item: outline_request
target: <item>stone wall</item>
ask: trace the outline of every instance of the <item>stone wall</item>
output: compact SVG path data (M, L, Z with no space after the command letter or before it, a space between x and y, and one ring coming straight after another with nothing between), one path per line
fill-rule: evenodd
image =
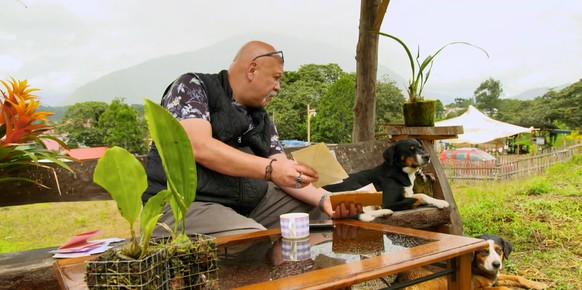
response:
M110 200L110 196L106 191L92 181L93 172L98 160L89 160L69 164L74 172L70 172L61 167L54 166L52 170L44 168L31 168L20 172L18 176L30 178L49 187L44 188L32 183L24 182L11 182L1 183L0 198L0 207L47 202ZM372 141L353 144L347 144L329 145L330 150L334 151L338 160L347 172L351 173L378 165L383 161L382 154L389 144L387 141ZM289 157L291 152L302 148L291 148L286 150ZM140 161L144 162L145 158L139 156Z

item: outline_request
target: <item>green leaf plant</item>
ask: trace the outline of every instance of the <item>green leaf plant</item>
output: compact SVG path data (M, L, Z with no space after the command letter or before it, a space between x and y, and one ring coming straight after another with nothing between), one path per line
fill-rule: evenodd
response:
M95 169L93 181L109 192L116 203L119 211L123 218L127 220L130 226L130 240L120 252L120 254L132 259L139 259L145 257L148 253L148 248L151 236L166 203L170 203L177 225L172 234L174 244L191 244L190 240L185 233L185 216L189 205L194 201L197 182L196 168L193 152L186 132L177 120L164 108L146 99L145 104L145 115L152 138L160 154L168 182L168 187L155 195L142 207L141 196L147 187L147 177L144 169L139 160L125 149L116 146L108 149L98 163ZM140 226L141 236L138 243L133 225L140 218ZM178 223L182 225L180 234L176 236Z
M428 55L421 63L420 58L420 48L418 48L416 58L413 57L411 52L407 45L401 40L395 36L383 32L373 31L373 32L392 39L399 43L403 47L407 54L411 69L411 78L408 83L407 90L409 97L409 102L415 102L424 100L422 93L424 86L429 78L433 65L434 59L442 50L448 46L456 44L462 44L474 47L484 52L487 57L489 57L488 53L482 48L466 42L451 42L443 46L432 55Z

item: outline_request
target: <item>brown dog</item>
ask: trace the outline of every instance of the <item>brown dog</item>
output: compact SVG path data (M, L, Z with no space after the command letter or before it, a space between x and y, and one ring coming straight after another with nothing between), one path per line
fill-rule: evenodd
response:
M476 237L489 241L489 246L475 252L472 262L472 290L496 290L527 289L547 289L546 285L517 276L500 274L499 271L502 267L503 259L507 259L512 250L512 245L504 239L496 235L491 235L487 234ZM411 286L405 289L412 290L429 290L447 289L447 277L440 277L438 278ZM398 274L396 281L401 282L409 281L434 273L433 268L429 266L404 272Z

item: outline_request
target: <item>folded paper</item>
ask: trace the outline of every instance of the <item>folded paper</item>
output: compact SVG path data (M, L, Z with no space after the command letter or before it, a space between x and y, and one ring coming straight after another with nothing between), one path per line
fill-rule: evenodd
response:
M296 151L290 152L294 159L294 160L301 164L309 166L317 172L319 177L318 181L313 183L314 187L319 187L339 181L348 177L347 173L339 163L335 157L324 143L318 143Z
M71 238L62 245L56 250L63 252L69 251L72 252L81 250L86 248L100 245L103 242L99 241L89 241L89 239L99 234L100 230L96 230L87 232L78 234Z

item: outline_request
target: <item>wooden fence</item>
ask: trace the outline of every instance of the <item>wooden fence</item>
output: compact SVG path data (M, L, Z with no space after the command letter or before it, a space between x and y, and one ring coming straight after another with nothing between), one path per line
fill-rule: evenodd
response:
M494 161L488 161L482 162L459 160L442 160L441 164L448 179L457 180L500 180L517 179L543 173L545 169L557 163L564 162L570 160L574 154L578 154L582 153L582 143L562 149L557 149L548 153L516 156L500 156Z

